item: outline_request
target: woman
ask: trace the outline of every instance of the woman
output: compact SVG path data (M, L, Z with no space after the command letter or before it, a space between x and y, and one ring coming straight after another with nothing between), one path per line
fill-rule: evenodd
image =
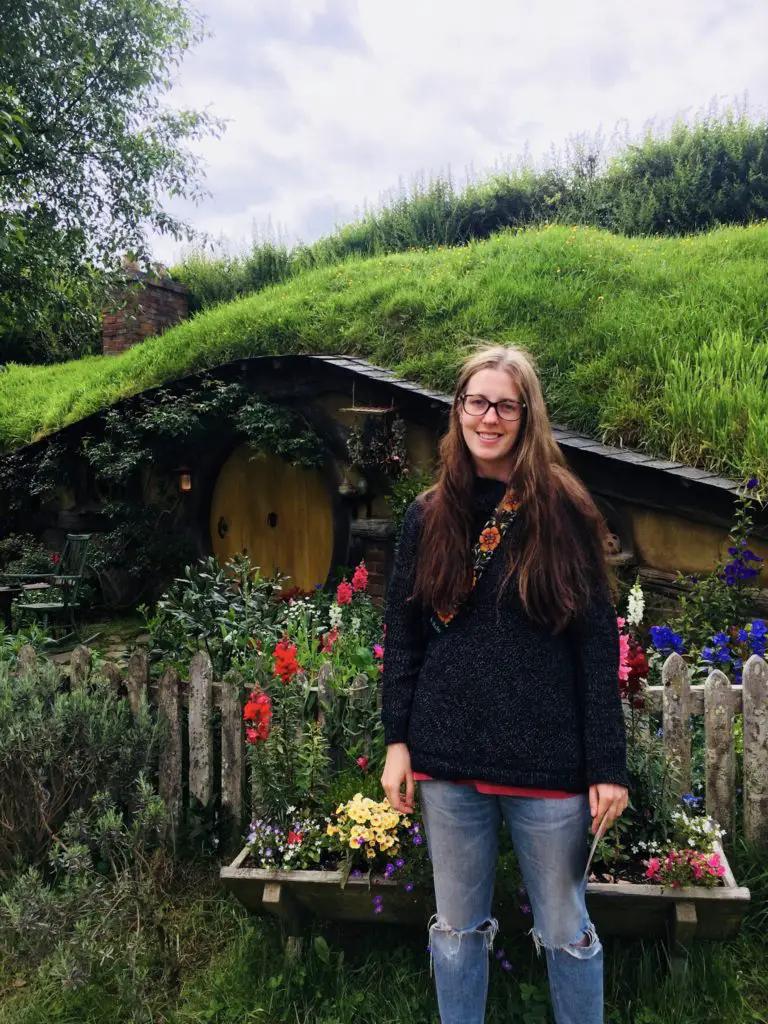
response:
M436 486L410 505L406 513L387 600L387 638L381 712L388 752L381 782L392 807L411 813L417 780L434 874L437 912L430 926L430 943L442 1024L479 1024L484 1018L488 978L488 955L497 927L491 911L500 821L510 832L533 911L535 945L546 950L551 995L557 1024L596 1024L603 1021L603 953L584 901L587 827L606 829L626 809L628 792L624 724L618 686L618 631L603 556L604 523L588 492L569 470L553 438L539 382L530 358L522 350L499 346L482 350L467 361L459 375Z

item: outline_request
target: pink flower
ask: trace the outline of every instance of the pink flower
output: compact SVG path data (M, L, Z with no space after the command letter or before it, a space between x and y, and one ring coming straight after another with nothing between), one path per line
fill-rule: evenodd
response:
M384 655L384 648L379 644L373 644L373 653L375 658L379 660L383 659Z
M259 739L259 735L257 729L252 727L248 727L245 732L246 736L246 740L249 744L253 744L257 743Z
M619 662L619 680L624 681L628 680L630 675L631 669L629 663L630 648L629 637L625 634L619 633L619 651L620 655Z
M352 579L352 587L354 591L364 591L367 589L368 581L368 573L364 561L361 561L355 570Z
M337 602L340 606L351 603L353 594L353 588L348 581L344 578L337 588L336 597Z
M648 860L647 863L646 877L653 879L659 872L660 868L660 861L658 857L655 857Z
M366 756L361 756L356 759L357 764L363 772L367 771L369 760Z

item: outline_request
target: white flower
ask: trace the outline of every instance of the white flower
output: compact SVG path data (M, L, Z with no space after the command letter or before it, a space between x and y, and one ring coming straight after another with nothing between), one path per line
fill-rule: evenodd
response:
M643 592L638 578L631 589L628 597L627 616L627 624L636 626L640 624L643 618L645 605Z
M337 628L341 626L343 614L343 608L335 603L331 605L329 613L329 619L331 628Z
M356 616L351 619L351 630L354 635L358 635L361 627L361 622L359 617Z

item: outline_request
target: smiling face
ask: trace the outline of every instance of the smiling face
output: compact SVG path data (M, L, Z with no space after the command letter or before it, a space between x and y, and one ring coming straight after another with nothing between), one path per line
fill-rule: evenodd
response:
M514 462L513 450L523 425L524 409L518 408L519 419L512 421L500 417L496 409L490 406L484 414L472 415L459 403L458 408L462 434L473 460L478 475L506 481L510 478ZM510 374L503 370L486 368L478 371L470 378L461 394L482 397L492 402L522 403L523 399L517 386Z

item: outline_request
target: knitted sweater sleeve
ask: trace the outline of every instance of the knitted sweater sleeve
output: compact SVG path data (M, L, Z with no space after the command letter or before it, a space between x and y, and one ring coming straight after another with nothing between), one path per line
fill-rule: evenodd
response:
M626 753L626 732L618 681L619 647L615 608L604 586L596 586L586 616L569 627L574 647L581 696L587 784L610 783L629 787Z
M388 589L385 616L386 627L381 716L386 744L406 742L412 701L426 643L422 606L419 601L410 599L413 590L421 526L421 513L418 502L413 502L406 511Z

